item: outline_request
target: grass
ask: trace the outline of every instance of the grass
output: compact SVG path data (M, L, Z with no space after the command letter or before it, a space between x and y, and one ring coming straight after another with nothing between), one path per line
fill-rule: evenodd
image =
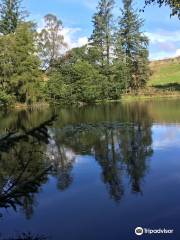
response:
M156 100L164 98L169 99L167 98L172 99L178 99L180 98L180 94L177 92L174 93L174 92L170 94L166 93L159 92L156 94L151 94L147 95L143 94L135 95L122 95L121 99L119 100L122 101L132 102L135 101L141 101L153 99L158 99Z
M179 91L180 89L180 56L179 58L169 59L157 61L154 61L150 63L150 66L152 74L149 83L148 81L148 86L162 89L177 90Z
M152 99L167 98L180 98L180 57L176 57L178 58L160 60L158 61L153 61L150 63L151 75L150 79L145 89L140 90L136 93L129 94L125 94L121 96L121 100L125 101L144 100L154 98Z

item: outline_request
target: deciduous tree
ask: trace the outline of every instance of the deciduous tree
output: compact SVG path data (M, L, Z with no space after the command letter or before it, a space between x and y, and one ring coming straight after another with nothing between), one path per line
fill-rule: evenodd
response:
M62 33L63 28L62 21L58 19L55 15L51 14L49 14L44 17L45 23L46 24L44 29L42 29L42 30L38 36L38 41L39 47L40 57L43 63L42 65L43 69L47 69L53 65L54 61L58 59L58 58L62 53L62 52L67 45L64 41L64 37Z

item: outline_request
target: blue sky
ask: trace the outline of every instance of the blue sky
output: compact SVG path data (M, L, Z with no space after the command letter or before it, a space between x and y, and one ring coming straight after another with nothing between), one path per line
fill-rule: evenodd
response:
M55 14L62 20L64 25L64 29L63 34L70 47L80 46L84 43L86 43L87 39L90 35L92 30L92 24L91 22L92 16L95 11L98 0L24 0L24 7L29 11L31 19L37 21L40 28L43 24L43 16L49 13ZM170 10L167 6L159 9L157 6L151 6L146 8L144 13L141 13L141 16L145 19L145 23L144 30L150 39L150 59L159 59L176 56L180 55L180 22L177 17L170 18ZM117 1L114 11L116 18L120 13L119 9L122 3L121 0L117 0ZM140 8L143 7L144 0L134 0L136 8Z

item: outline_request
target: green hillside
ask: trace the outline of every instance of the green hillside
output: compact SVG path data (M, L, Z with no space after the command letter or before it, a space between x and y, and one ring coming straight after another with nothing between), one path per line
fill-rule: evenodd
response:
M176 58L170 59L156 61L152 61L150 64L151 72L151 76L148 86L152 86L158 88L165 88L169 89L180 90L180 57Z

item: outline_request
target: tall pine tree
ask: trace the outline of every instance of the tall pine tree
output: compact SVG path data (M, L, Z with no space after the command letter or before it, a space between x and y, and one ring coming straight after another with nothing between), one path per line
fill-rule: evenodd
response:
M113 42L113 19L112 10L114 6L114 0L100 0L98 4L97 11L94 15L93 17L93 21L94 29L90 39L91 43L92 46L95 47L98 53L98 62L100 66L106 70L108 69L111 59L111 49Z
M149 75L148 62L148 39L143 33L141 29L143 26L144 22L139 16L137 12L133 8L133 0L123 0L123 9L121 9L122 15L119 20L119 27L117 36L118 40L116 41L121 43L121 48L120 48L122 52L125 57L126 67L127 65L128 73L126 87L132 90L136 90L139 88L143 87L146 83L148 79Z
M21 10L21 1L23 0L1 0L0 3L0 33L4 35L11 34L9 33L15 32L16 29L19 21L22 19L23 12Z
M120 92L126 92L127 94L130 79L129 76L129 69L126 63L126 56L123 50L121 39L119 36L120 35L115 35L114 50L113 68L113 72L114 80L119 84L120 88Z

